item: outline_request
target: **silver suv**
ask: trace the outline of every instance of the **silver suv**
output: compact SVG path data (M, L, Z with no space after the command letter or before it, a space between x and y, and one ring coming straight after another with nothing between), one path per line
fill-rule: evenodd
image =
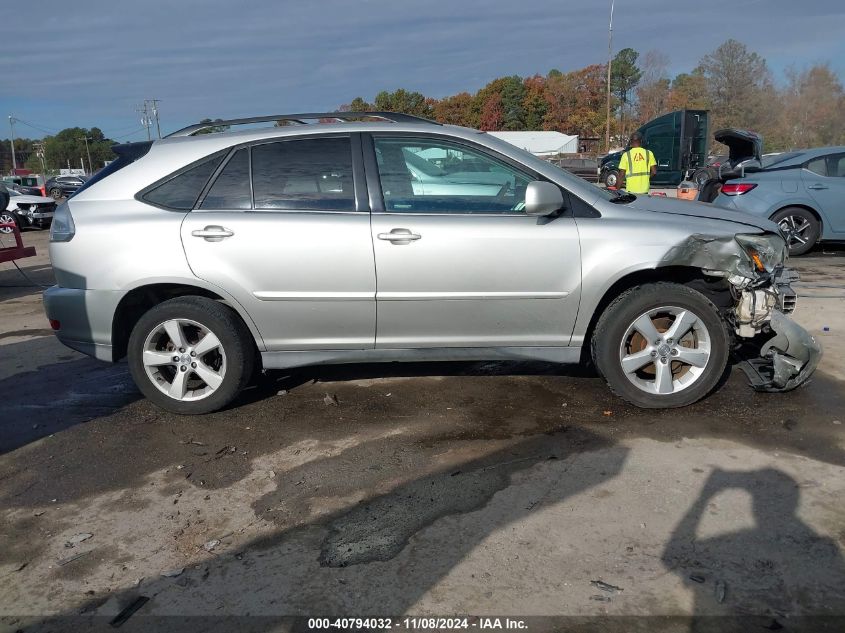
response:
M398 114L381 112L279 115L193 125L158 141L117 146L115 160L57 209L51 232L50 253L58 284L44 293L45 310L62 343L108 362L127 357L132 376L145 396L166 410L186 414L206 413L228 405L248 383L255 370L356 362L507 359L594 364L617 395L641 407L678 407L698 401L717 385L735 351L757 390L784 391L803 383L815 369L821 351L812 337L784 315L795 308L794 273L783 267L786 247L775 223L697 203L605 191L486 133ZM268 122L275 127L231 129L236 126Z

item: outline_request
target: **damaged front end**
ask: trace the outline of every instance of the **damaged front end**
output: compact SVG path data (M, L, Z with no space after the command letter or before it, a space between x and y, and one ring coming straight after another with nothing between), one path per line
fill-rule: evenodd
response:
M786 243L779 234L767 233L726 237L692 236L683 244L673 249L667 257L673 263L684 263L698 267L709 277L721 277L727 282L732 300L731 305L723 308L724 316L738 338L741 362L739 366L747 376L752 387L757 391L774 392L789 391L805 383L816 369L822 354L821 347L812 335L786 315L794 311L797 297L790 284L799 279L797 271L783 267L787 254ZM749 350L757 352L751 359L746 356Z

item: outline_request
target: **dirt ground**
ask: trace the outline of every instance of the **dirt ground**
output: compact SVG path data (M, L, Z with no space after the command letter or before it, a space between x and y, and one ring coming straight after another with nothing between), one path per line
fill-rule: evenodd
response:
M741 620L741 630L845 630L845 342L845 248L830 245L791 262L802 274L797 319L823 342L826 354L813 382L790 394L756 394L736 369L714 395L684 410L641 412L612 397L600 379L577 369L525 363L396 364L314 368L268 378L224 412L202 417L168 415L139 397L123 364L102 364L63 347L54 339L41 309L40 292L8 264L0 269L0 630L92 630L105 625L128 605L140 606L122 630L295 630L298 625L272 616L534 616L529 630L596 622L583 616L615 616L601 621L644 631L730 630L722 616L758 616L760 620ZM35 283L51 284L45 233L27 232L25 238L40 254L19 263Z

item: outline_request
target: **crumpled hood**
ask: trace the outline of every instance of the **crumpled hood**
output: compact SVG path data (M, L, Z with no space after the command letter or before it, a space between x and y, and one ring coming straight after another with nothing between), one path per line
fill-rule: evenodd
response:
M639 195L635 201L621 206L637 210L719 220L752 227L761 231L779 234L778 226L772 221L743 212L730 210L710 204L692 201L678 200L674 198Z

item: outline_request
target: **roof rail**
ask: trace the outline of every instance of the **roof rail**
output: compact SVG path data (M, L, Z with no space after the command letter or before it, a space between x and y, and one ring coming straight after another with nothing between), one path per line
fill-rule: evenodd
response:
M190 136L201 130L215 127L243 125L267 122L288 121L305 125L307 120L334 119L341 121L346 121L367 118L377 118L396 123L421 123L442 125L438 122L425 118L407 114L385 111L348 111L346 112L312 113L284 114L224 120L218 120L194 124L178 130L166 136L165 138L185 136Z

